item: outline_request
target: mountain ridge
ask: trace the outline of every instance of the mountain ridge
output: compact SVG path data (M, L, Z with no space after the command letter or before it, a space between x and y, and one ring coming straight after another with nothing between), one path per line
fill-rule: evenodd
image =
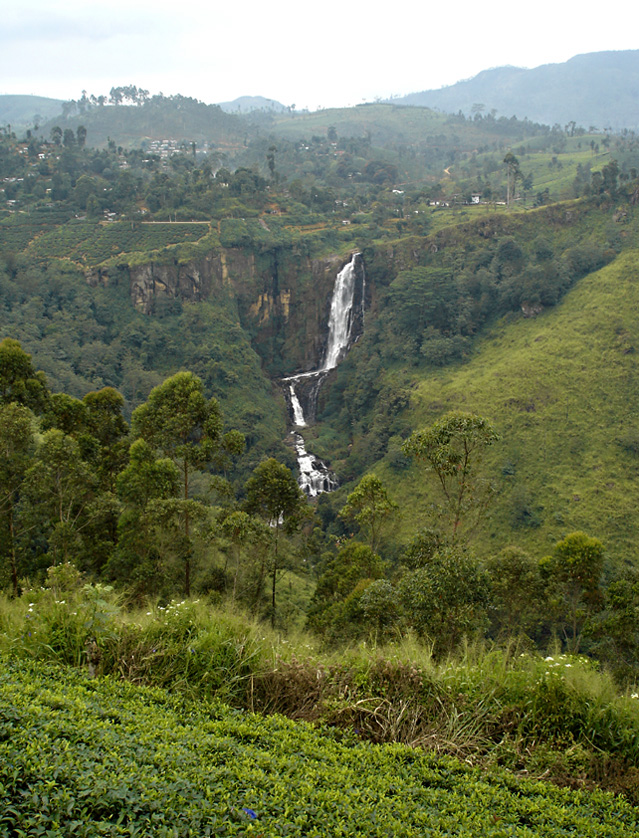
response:
M446 112L462 111L469 115L481 105L487 114L493 109L501 114L550 124L574 121L587 129L592 125L602 128L635 129L639 126L639 50L623 50L579 54L563 63L547 64L531 69L509 66L486 69L474 76L438 90L425 90L392 99L393 104L434 108ZM615 89L615 97L610 96L610 89Z
M0 124L9 125L15 130L23 130L37 123L51 119L61 113L63 101L58 99L34 95L0 94ZM40 119L36 119L39 115Z

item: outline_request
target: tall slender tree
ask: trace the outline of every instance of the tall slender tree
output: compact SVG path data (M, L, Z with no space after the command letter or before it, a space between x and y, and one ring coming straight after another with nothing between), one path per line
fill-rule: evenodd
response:
M429 429L414 432L403 445L404 453L426 463L436 476L445 500L445 510L452 526L452 541L458 540L461 530L462 520L471 509L478 513L482 511L488 499L489 484L481 480L477 471L484 449L500 438L488 419L474 414L453 410L437 421Z
M271 457L259 464L246 484L247 504L248 511L262 516L272 526L274 535L271 568L272 589L271 598L271 625L275 626L276 614L276 586L278 574L281 568L279 544L281 531L284 527L289 532L294 531L300 524L307 506L305 496L299 487L290 469Z
M243 447L243 436L237 432L222 433L223 422L218 402L215 398L206 398L202 381L191 372L178 372L151 391L147 401L132 413L132 429L135 437L140 437L175 461L181 471L183 488L182 497L184 504L183 524L185 540L185 594L190 597L191 550L190 545L190 532L191 516L189 507L190 477L192 473L228 453L240 453Z
M380 479L374 475L365 475L354 491L349 494L346 503L339 513L342 518L353 520L359 525L360 529L368 535L368 541L372 551L377 552L384 528L399 511L398 505L388 497L387 491Z
M19 578L17 548L17 537L19 526L17 522L17 510L22 484L35 448L35 437L36 419L32 412L23 405L13 403L0 406L0 555L8 559L13 595L17 596L19 592Z
M506 202L509 208L514 198L516 181L522 177L518 159L510 150L506 155L503 161L506 165L507 201Z

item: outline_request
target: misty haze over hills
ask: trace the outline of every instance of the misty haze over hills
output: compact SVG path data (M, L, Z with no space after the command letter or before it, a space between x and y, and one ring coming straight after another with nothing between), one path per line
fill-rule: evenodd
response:
M515 116L550 125L572 121L586 128L638 129L639 125L639 50L590 53L576 56L562 64L548 64L532 69L501 67L486 70L472 78L438 90L428 90L393 99L394 104L427 107L454 113L460 110L466 114L472 113L474 106L483 105L485 114L495 109L500 116Z
M222 110L228 113L241 114L250 113L257 110L278 113L288 110L286 106L276 100L270 99L260 96L242 96L230 101L217 103Z
M462 112L467 115L477 112L488 114L494 110L500 116L515 116L550 125L557 123L563 126L572 121L586 129L639 129L639 50L599 52L579 55L562 64L548 64L532 69L508 66L488 69L471 78L437 90L426 90L391 99L392 104L431 108L447 113ZM42 122L62 114L62 101L43 97L5 95L0 97L0 123L19 131L34 125L38 116ZM275 114L286 112L288 108L276 100L261 96L242 96L232 101L220 103L219 107L227 113L241 115L257 111Z

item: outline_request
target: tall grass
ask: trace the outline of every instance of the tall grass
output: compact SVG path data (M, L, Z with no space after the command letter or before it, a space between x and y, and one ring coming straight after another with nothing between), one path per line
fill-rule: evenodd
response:
M586 658L557 655L544 657L519 650L517 644L498 649L470 643L444 661L433 660L430 648L411 636L392 646L372 648L363 643L340 653L323 654L306 635L281 637L245 615L218 608L197 600L150 605L141 611L124 612L112 591L100 586L84 586L62 593L47 589L29 592L20 600L0 599L0 651L14 656L84 667L99 674L169 689L201 702L216 698L234 706L268 714L275 713L349 731L349 735L377 742L398 742L460 757L472 763L497 764L572 785L595 783L620 790L639 803L639 696L619 692L610 676Z
M98 674L115 676L137 683L169 688L194 697L216 697L237 705L245 704L251 677L260 667L260 661L270 649L261 627L247 617L195 600L172 602L165 606L155 604L135 611L127 611L120 607L117 596L109 586L87 585L61 591L48 588L27 591L21 599L12 601L0 595L0 650L15 656L85 667Z

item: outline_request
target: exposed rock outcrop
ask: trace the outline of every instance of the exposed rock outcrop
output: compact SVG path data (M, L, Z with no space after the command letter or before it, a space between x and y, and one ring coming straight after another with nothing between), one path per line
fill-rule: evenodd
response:
M87 282L93 286L109 284L111 271L118 272L118 282L124 272L128 277L131 303L140 312L150 316L156 312L160 301L170 299L195 302L230 293L237 302L241 323L255 335L253 343L267 365L278 364L278 359L286 358L291 367L284 372L299 372L317 368L323 354L331 296L336 274L346 261L346 257L337 255L314 259L290 249L277 248L263 253L256 253L246 248L228 248L213 252L203 258L184 263L174 262L156 262L110 269L101 268L86 274Z

